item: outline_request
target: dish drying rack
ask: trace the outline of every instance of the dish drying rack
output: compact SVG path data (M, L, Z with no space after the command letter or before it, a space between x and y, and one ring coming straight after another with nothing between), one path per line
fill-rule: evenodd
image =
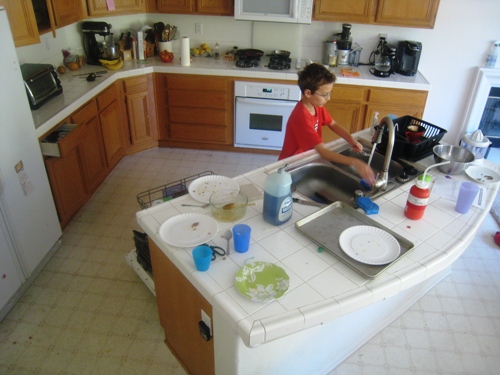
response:
M152 206L178 197L189 193L187 189L192 181L205 176L214 175L213 171L206 171L198 174L194 175L147 190L142 192L137 195L137 201L142 209L146 209ZM133 231L135 247L129 252L125 254L125 259L149 289L155 297L156 296L154 284L152 276L152 268L150 258L149 247L147 239L147 234L135 231Z
M148 208L155 204L157 204L188 194L188 187L191 182L201 177L212 175L215 173L211 171L206 171L167 184L156 187L140 193L137 196L137 200L142 209Z

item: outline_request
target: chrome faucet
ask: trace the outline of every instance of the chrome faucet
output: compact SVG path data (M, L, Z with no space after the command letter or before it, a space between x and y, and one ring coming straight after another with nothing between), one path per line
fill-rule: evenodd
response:
M395 127L392 119L386 116L381 120L379 125L376 127L375 132L372 138L373 148L382 141L382 136L384 125L388 130L388 140L385 155L383 166L381 171L378 175L375 184L373 188L378 190L380 189L386 191L389 178L389 174L388 172L394 146L395 138Z

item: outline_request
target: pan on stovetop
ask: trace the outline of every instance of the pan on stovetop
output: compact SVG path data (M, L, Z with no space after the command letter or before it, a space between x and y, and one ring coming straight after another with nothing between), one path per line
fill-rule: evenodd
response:
M289 57L290 55L290 51L282 50L275 50L266 56L281 57Z
M241 49L236 52L237 55L241 57L246 57L259 58L264 55L264 52L262 50L252 49Z

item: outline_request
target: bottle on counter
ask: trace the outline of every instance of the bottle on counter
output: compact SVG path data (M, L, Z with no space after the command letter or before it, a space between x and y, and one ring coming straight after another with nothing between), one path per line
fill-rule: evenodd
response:
M220 58L219 43L216 43L215 46L214 58L215 60L219 60Z
M370 135L372 135L373 136L375 132L375 127L378 125L379 119L378 120L379 112L375 112L374 115L370 129Z
M416 184L411 187L407 201L404 211L405 216L413 220L418 220L422 218L428 203L430 195L430 190L429 188L431 180L430 176L425 174L420 176L419 176L417 180Z
M337 45L336 40L333 40L331 49L329 57L329 67L336 67L337 65Z
M263 215L265 221L274 225L281 225L291 218L293 211L293 201L291 191L292 179L290 173L284 171L285 166L272 173L266 178L264 190Z

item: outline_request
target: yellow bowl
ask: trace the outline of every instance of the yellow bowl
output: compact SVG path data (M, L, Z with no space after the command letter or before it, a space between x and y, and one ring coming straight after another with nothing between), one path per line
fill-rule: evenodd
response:
M212 216L219 221L228 222L236 221L244 217L246 213L248 200L247 196L243 193L237 190L225 189L214 192L209 199Z

